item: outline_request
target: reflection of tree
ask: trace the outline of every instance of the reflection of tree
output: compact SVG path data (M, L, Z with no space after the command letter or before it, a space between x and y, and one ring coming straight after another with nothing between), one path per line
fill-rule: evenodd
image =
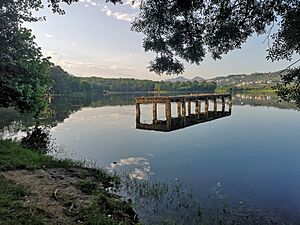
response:
M40 118L40 124L48 124L54 127L58 123L62 122L72 114L80 110L85 107L97 107L114 106L133 105L135 102L135 97L141 96L146 94L118 94L114 95L110 95L71 97L54 97L50 106L51 111L53 112L52 116L45 118ZM0 108L0 133L3 133L5 129L8 133L16 133L20 130L24 130L35 125L35 121L33 117L29 114L21 114L11 108L6 109ZM241 94L236 94L233 99L233 103L236 105L244 105L263 106L280 108L291 109L297 109L296 105L292 103L282 102L278 102L278 98L275 94L265 93L255 94L257 93L243 93Z
M299 110L299 108L297 108L296 104L289 102L287 102L283 101L279 102L279 98L277 95L270 93L258 93L260 94L254 93L238 93L240 94L236 94L233 98L233 104L238 105L245 105L258 106L262 106L273 107L283 109L292 109Z
M102 107L106 106L127 105L133 105L135 101L135 96L138 96L136 95L123 95L110 95L102 96L104 95L97 96L93 96L71 97L54 97L50 106L51 109L54 113L52 120L54 120L58 122L62 122L63 120L67 118L73 113L85 107Z
M32 115L28 114L22 114L12 108L0 108L0 131L2 131L4 127L7 127L8 129L8 126L19 127L17 128L27 127L33 124L34 122Z
M49 106L53 114L47 118L40 118L39 121L40 124L55 126L59 123L62 122L72 114L80 110L85 107L98 107L122 105L133 105L135 101L135 97L139 95L127 95L121 94L123 95L109 95L105 96L101 95L97 96L92 96L70 97L55 97L53 98L50 106ZM36 120L34 120L33 116L29 114L22 114L11 108L3 109L5 108L0 108L0 133L7 132L16 134L20 130L25 131L28 127L36 126Z

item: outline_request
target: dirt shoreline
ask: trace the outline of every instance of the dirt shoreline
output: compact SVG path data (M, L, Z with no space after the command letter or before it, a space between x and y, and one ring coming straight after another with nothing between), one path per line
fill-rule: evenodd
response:
M128 225L134 225L139 223L136 213L134 212L132 204L116 194L112 193L110 190L116 188L119 182L118 177L110 174L106 171L102 169L96 169L83 167L78 163L67 160L57 160L50 156L39 154L10 141L0 141L0 225L13 224L87 224L92 225L96 224L111 225L119 224Z

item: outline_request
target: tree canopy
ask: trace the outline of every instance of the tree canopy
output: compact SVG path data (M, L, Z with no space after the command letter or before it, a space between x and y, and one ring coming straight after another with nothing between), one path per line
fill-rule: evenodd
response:
M151 63L149 69L159 74L165 73L172 74L178 74L184 71L183 65L178 59L183 59L190 63L200 64L207 53L210 53L214 59L220 59L223 55L234 49L239 48L253 34L264 35L273 24L278 23L279 29L272 37L274 40L273 44L268 51L268 56L271 60L284 59L291 59L292 55L300 52L300 0L230 0L214 1L192 0L143 0L140 7L140 13L133 22L132 29L138 32L142 32L145 36L143 44L146 51L152 51L158 54Z
M284 59L292 60L293 56L300 54L300 0L227 0L215 1L211 0L207 1L199 0L142 0L139 13L132 25L132 30L143 33L145 36L143 43L145 51L152 51L156 53L156 58L150 63L149 70L159 74L181 74L184 70L184 66L180 59L199 65L207 53L211 54L212 58L219 59L225 54L232 50L239 48L248 38L254 34L260 35L265 34L267 38L272 39L272 44L268 50L267 59L274 61ZM282 75L283 83L277 86L277 93L283 99L289 101L295 101L300 107L300 69L299 67ZM272 29L275 25L280 28L272 34Z
M40 49L34 41L34 37L29 29L21 27L21 24L25 21L36 21L40 19L32 17L31 9L38 9L40 5L32 1L27 1L1 0L0 3L0 93L0 107L7 107L12 106L17 108L21 111L29 111L37 114L45 109L46 103L45 97L49 90L50 81L48 74L49 63L48 59L43 57Z
M214 59L221 59L222 55L227 54L228 52L241 47L244 42L251 36L255 34L260 35L266 35L267 39L271 39L272 44L267 51L267 59L274 61L285 59L292 60L294 55L299 55L300 51L300 0L222 0L218 1L212 0L207 1L199 0L140 0L140 13L135 19L132 25L132 30L144 34L143 46L146 51L152 51L156 53L156 58L150 62L149 70L159 74L179 74L184 72L184 67L181 60L185 60L189 63L199 65L209 52ZM298 67L282 75L283 82L277 86L277 94L283 99L287 101L295 101L300 107L299 91L300 93L300 68ZM54 12L60 12L59 8L59 4L64 2L70 4L79 0L48 0L50 6L52 6ZM122 0L106 0L106 2L118 3L122 3ZM272 34L274 26L276 31Z
M210 92L214 92L217 86L216 82L210 81L178 82L160 81L144 80L140 80L129 78L112 78L90 77L76 77L69 74L60 67L56 66L50 68L50 77L52 80L52 93L56 95L93 95L102 94L108 92L121 92L125 93L132 92L141 92L164 91L193 91Z
M234 49L239 48L251 36L255 34L260 35L264 34L273 41L268 51L267 58L273 61L283 59L291 59L300 53L300 0L222 0L218 1L212 0L207 1L199 0L140 0L140 12L132 25L132 30L145 34L143 45L145 51L152 51L156 53L156 58L150 63L149 70L159 74L181 74L184 70L182 60L199 65L208 52L215 59L220 59L225 54ZM46 74L47 60L42 57L40 49L35 44L30 31L20 26L24 21L35 21L43 19L32 17L32 10L38 10L46 5L40 0L23 0L19 1L9 0L0 0L0 16L1 28L0 32L1 46L1 92L15 93L8 98L4 106L12 102L21 108L28 108L25 103L29 102L33 99L40 99L42 92L46 90L46 79L34 79L42 74ZM283 83L277 87L279 96L288 101L292 100L300 105L299 95L300 69L296 68L283 75ZM54 13L65 14L61 7L61 3L71 4L80 0L47 0L47 6L51 8ZM22 83L25 77L32 77L39 85L37 91L33 91L32 83ZM16 76L20 78L17 83L20 88L14 88L8 81ZM122 3L122 0L104 0L107 2ZM275 25L279 27L273 35L271 30ZM28 93L40 93L38 97ZM24 93L28 94L24 99ZM6 60L8 56L10 60ZM30 73L34 73L33 77Z

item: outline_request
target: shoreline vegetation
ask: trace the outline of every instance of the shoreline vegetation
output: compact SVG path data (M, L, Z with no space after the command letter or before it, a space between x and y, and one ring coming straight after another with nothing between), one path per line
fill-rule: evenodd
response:
M56 159L51 156L41 154L35 151L23 147L18 143L7 140L0 140L0 224L5 225L25 224L36 225L78 224L91 225L142 225L133 206L134 203L140 213L144 209L150 216L144 224L164 224L168 225L181 224L213 224L217 225L224 224L270 224L274 225L284 224L271 213L258 210L246 204L236 206L216 197L211 192L210 203L219 204L217 208L203 208L207 203L203 205L193 198L193 193L188 191L185 186L176 180L172 184L140 182L122 176L115 176L104 169L86 168L82 163L65 159ZM120 188L131 195L132 199L125 200L120 195L114 194ZM175 210L176 216L167 210L171 208ZM159 214L159 210L166 211L163 215Z
M189 80L183 77L179 77L172 79L163 81L141 80L130 78L113 78L91 77L77 77L68 73L58 66L54 66L50 68L50 78L52 82L52 88L51 95L55 96L72 95L76 96L85 95L113 94L118 93L123 93L134 94L143 93L162 94L172 92L205 92L209 93L218 92L256 91L270 91L275 92L273 86L280 82L280 76L278 72L272 73L257 73L249 75L232 75L205 80L199 76L197 80Z
M267 93L265 92L272 93L276 93L276 89L275 91L272 87L245 87L241 88L223 87L219 87L215 89L216 90L212 92L192 91L194 90L188 91L132 91L126 92L108 91L102 94L112 94L110 95L119 94L152 94L157 95L164 94L181 93L186 94L187 92L192 93L239 93L243 92L248 93ZM89 94L81 93L75 93L74 95L64 94L52 94L51 96L55 97L72 96L76 97L77 96L84 96ZM96 95L95 93L91 95Z
M125 200L114 192L122 182L121 178L108 172L104 169L98 169L86 168L83 163L66 159L62 160L41 153L29 148L22 147L21 144L7 140L0 140L0 202L2 206L0 210L0 224L76 224L99 225L113 225L117 224L128 225L140 224L138 217L131 200ZM246 92L253 93L262 92L267 93L276 92L270 85L250 86L217 85L215 81L176 82L164 81L159 82L153 81L129 79L80 78L69 75L60 68L56 67L58 76L53 80L53 91L50 96L56 97L77 97L100 96L124 94L156 94L160 95L199 93L228 93ZM233 209L231 214L226 216L224 212L218 213L217 219L221 217L221 221L226 221L231 218L245 220L237 216L239 212ZM198 215L194 217L202 221L202 212L195 210ZM143 185L135 191L142 193L146 189ZM140 186L136 183L133 183L130 190ZM256 220L258 215L253 215L248 218ZM155 185L155 192L150 188L151 193L157 194ZM268 221L268 216L262 216ZM192 216L190 212L186 216ZM172 220L167 224L173 224ZM220 224L216 220L214 224ZM179 201L179 206L183 203ZM149 89L150 85L153 90ZM173 201L172 197L168 197Z
M133 209L132 203L109 191L117 186L120 182L119 177L109 174L105 169L98 169L86 168L82 163L69 160L64 160L56 159L48 155L44 155L32 150L23 147L19 144L8 140L0 140L0 201L1 207L0 212L1 224L86 224L96 225L135 224L139 224L137 216Z

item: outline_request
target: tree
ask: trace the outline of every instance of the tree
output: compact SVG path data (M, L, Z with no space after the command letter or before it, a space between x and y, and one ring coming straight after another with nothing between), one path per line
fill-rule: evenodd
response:
M34 17L32 13L33 9L37 11L44 7L44 3L40 0L0 0L0 107L14 107L23 112L27 111L32 112L36 115L44 111L47 105L47 96L50 92L51 81L49 77L49 67L51 64L47 58L43 57L41 50L34 41L35 37L32 35L31 30L22 27L23 22L34 22L46 19L43 17ZM60 7L61 3L71 4L80 0L47 0L49 8L50 6L54 13L63 14L65 13ZM106 0L113 3L122 2L119 0Z
M281 99L282 99L288 102L293 101L297 104L298 107L300 107L300 70L298 67L297 69L293 69L289 70L287 74L283 75L282 76L282 83L277 85L275 88L276 90L277 95L281 97Z
M274 60L287 59L291 60L294 55L300 53L300 0L222 0L218 1L188 0L143 0L140 6L140 12L133 23L132 30L143 33L145 36L143 43L145 51L152 51L157 54L156 58L150 63L150 70L160 74L179 74L184 71L184 67L179 58L183 59L190 63L200 64L209 51L214 59L221 59L221 56L236 48L241 48L241 46L251 35L255 34L259 35L267 33L267 38L273 38L273 43L268 52L267 59ZM299 92L300 69L299 67L282 76L283 83L279 85L277 93L285 100L290 101L296 101L300 107ZM271 29L275 23L280 27L275 34L271 35Z
M22 112L29 111L37 114L44 110L47 104L46 95L49 91L50 80L48 74L49 63L48 59L43 57L40 48L34 43L34 37L28 29L21 27L21 24L25 21L36 21L40 19L32 17L31 9L39 9L39 4L29 1L0 0L0 94L0 107L7 107L14 106Z
M290 59L296 54L300 54L300 0L210 0L206 1L200 0L140 0L140 12L133 23L132 28L133 31L142 32L145 36L143 44L145 51L152 51L157 54L156 58L150 63L149 70L159 74L179 74L184 71L184 67L180 59L199 65L209 51L214 59L221 59L222 55L227 53L232 50L238 48L253 34L261 35L267 33L267 37L273 39L273 43L268 52L267 58L271 60ZM23 0L19 1L9 0L0 0L1 15L7 11L14 11L10 9L16 7L18 21L35 21L38 19L32 17L30 10L38 10L44 6L41 0ZM278 94L284 99L290 101L295 101L299 104L300 100L295 98L300 91L299 86L299 80L300 68L297 68L283 76L283 83L278 86ZM80 0L48 0L48 7L51 7L54 13L64 14L64 12L60 7L61 3L71 4ZM272 36L269 27L273 28L274 24L278 24L279 28ZM106 0L106 2L118 3L122 3L122 0Z

